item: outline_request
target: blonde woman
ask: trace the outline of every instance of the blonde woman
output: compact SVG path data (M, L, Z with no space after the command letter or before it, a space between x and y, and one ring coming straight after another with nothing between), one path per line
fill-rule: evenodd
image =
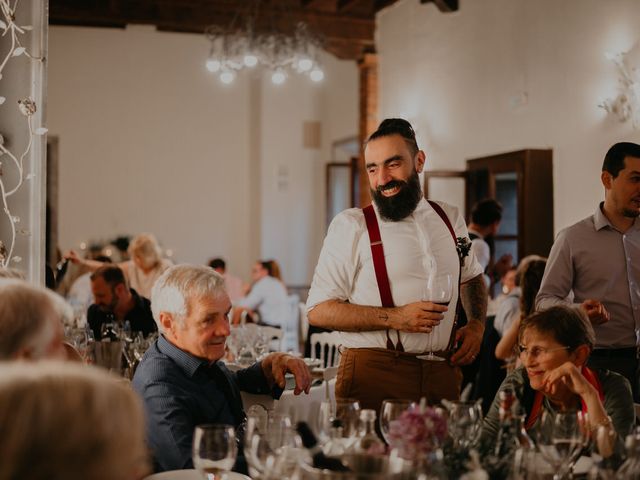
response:
M0 364L0 423L2 430L0 437L0 480L26 479L33 480L129 480L140 479L149 472L149 467L144 438L144 417L140 401L128 384L99 369L67 362L7 362Z
M159 276L173 263L169 260L162 258L160 247L154 235L147 233L142 233L133 238L128 249L130 260L118 264L125 274L128 280L130 287L135 290L138 294L146 298L150 298L151 292L153 285ZM104 264L94 260L83 259L78 256L76 252L71 251L65 256L75 264L83 265L94 271Z

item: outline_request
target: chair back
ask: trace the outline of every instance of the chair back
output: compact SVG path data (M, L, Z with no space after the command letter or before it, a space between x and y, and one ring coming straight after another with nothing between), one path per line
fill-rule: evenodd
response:
M322 333L316 333L311 335L311 358L318 359L320 360L323 367L335 367L339 365L340 359L340 353L339 349L340 343L340 336L338 332L324 332Z

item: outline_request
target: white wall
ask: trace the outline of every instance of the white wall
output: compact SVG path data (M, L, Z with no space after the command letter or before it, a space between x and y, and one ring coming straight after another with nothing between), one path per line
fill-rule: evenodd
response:
M525 148L552 148L554 152L554 210L556 231L592 213L604 194L599 179L602 161L607 149L617 141L640 141L640 133L606 114L597 104L617 94L617 75L613 64L605 58L605 53L629 50L640 38L636 23L640 13L640 1L630 0L461 0L459 12L444 15L432 4L423 5L414 0L402 0L378 14L377 44L380 57L380 118L399 116L409 119L416 128L419 143L427 152L428 169L463 169L468 158Z
M326 55L325 68L328 81L319 87L305 78L293 78L279 89L251 74L241 74L232 86L223 86L203 68L209 45L202 35L155 32L154 28L136 27L120 30L66 27L51 27L49 67L49 130L60 139L60 231L62 248L76 247L82 241L147 231L154 232L165 246L174 250L177 261L202 263L215 254L226 257L231 270L248 280L251 265L259 257L274 257L281 263L286 283L303 284L310 282L324 232L324 197L317 194L320 186L324 189L324 167L331 142L357 133L357 94L340 102L330 101L333 85L347 85L346 92L357 92L357 68L354 62L340 62ZM302 148L302 124L309 119L322 124L322 147L316 151ZM289 188L278 192L275 177L280 166L289 172Z

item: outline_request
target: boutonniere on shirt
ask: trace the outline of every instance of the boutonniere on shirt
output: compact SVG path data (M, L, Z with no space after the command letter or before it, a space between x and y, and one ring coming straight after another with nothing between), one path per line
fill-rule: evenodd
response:
M456 248L459 258L461 267L463 266L465 261L464 259L468 256L472 245L470 239L466 237L457 237L456 244Z

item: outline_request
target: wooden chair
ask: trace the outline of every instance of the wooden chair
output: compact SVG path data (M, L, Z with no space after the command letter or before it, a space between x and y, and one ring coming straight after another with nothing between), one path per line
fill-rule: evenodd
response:
M340 357L340 353L339 349L340 343L340 336L338 332L324 332L311 335L311 358L318 358L321 362L321 367L336 367L339 365ZM319 356L317 356L317 349L319 352ZM315 347L319 345L319 350Z

